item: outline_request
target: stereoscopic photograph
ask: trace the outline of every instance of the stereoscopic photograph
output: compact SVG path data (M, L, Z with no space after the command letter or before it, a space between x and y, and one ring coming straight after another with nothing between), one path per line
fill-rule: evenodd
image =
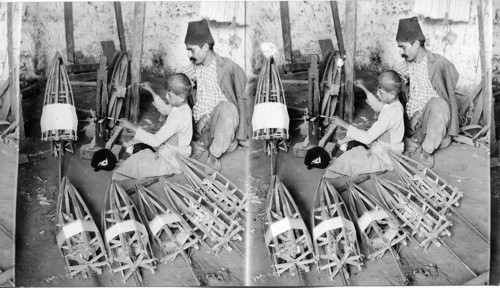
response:
M500 191L499 132L500 104L500 2L489 0L379 0L353 1L258 1L18 2L0 3L0 59L0 286L70 287L107 286L387 286L500 285L498 224Z

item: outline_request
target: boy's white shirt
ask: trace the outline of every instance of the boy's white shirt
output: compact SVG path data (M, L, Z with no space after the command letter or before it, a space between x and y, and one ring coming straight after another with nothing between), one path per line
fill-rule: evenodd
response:
M165 116L168 116L171 112L174 107L172 105L165 103L165 101L159 96L155 94L153 94L153 98L154 100L153 105L159 112L161 114Z
M388 135L390 139L383 139L385 143L392 145L398 145L402 142L404 134L404 121L403 116L404 110L402 104L398 101L389 104L385 104L377 100L378 103L373 102L375 109L380 109L380 114L376 122L366 131L357 128L351 125L347 131L346 138L348 137L367 145L378 139L387 131L389 131Z
M372 93L369 92L365 94L368 96L366 101L373 110L378 113L379 112L381 111L383 106L384 106L384 103L383 103L375 97Z
M192 126L192 112L187 103L179 107L173 107L170 112L168 117L161 129L155 134L149 133L141 128L137 129L134 138L135 140L149 145L153 147L166 146L176 149L182 154L186 154L189 156L191 149L190 145L193 131ZM171 137L175 137L177 141L177 145L173 146L166 143ZM160 148L159 152L161 156L163 151Z

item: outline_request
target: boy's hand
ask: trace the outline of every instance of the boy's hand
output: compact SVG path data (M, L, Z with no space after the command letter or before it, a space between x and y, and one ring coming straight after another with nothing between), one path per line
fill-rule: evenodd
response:
M364 80L360 79L358 79L354 81L353 84L357 87L363 89L363 90L366 89L365 83Z
M335 117L332 117L332 122L338 126L342 127L346 129L348 129L350 125L350 124L345 121L341 119L337 116L333 116Z
M132 123L128 120L124 118L120 118L122 119L119 119L119 124L125 128L131 130L135 132L138 128L138 126Z
M150 82L143 82L145 83L141 83L140 86L141 87L147 91L151 93L155 93L154 92L151 86Z

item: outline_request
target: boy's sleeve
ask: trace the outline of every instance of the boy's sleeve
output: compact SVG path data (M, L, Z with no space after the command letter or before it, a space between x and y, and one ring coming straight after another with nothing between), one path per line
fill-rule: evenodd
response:
M366 145L371 143L380 137L383 133L389 129L390 121L390 116L386 113L381 113L377 121L366 131L357 128L351 125L347 130L346 136L358 141Z
M367 99L366 101L369 105L375 112L379 112L381 111L384 104L376 98L371 92L367 93Z
M165 123L159 131L155 134L150 133L146 131L141 128L138 129L135 134L134 139L140 142L144 143L153 147L157 147L166 142L171 137L178 132L177 130L180 125L179 120L175 115L170 115L167 119Z
M165 116L169 115L171 111L174 108L169 104L165 103L161 97L157 96L157 95L153 97L154 100L153 105L161 114Z

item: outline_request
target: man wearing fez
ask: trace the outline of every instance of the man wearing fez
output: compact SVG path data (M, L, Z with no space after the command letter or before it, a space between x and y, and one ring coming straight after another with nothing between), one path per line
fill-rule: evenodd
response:
M410 156L428 167L434 166L433 152L439 148L446 148L451 142L451 136L458 136L459 128L457 102L455 90L459 75L454 65L442 56L432 53L425 48L425 38L419 25L417 17L400 19L396 38L401 56L405 59L395 69L405 81L407 94L403 102L406 102L406 112L408 119L407 135L411 137L406 144L406 150Z
M230 59L220 56L213 51L214 43L207 20L189 22L185 40L186 47L191 64L179 71L186 74L196 86L196 98L193 108L193 116L195 123L195 140L200 139L208 151L207 165L219 172L221 168L220 157L225 153L233 152L238 146L238 140L245 141L250 131L246 120L248 111L247 107L249 99L244 96L246 81L246 75L243 69ZM195 145L196 141L193 144L193 153L192 157L200 156L204 149Z

